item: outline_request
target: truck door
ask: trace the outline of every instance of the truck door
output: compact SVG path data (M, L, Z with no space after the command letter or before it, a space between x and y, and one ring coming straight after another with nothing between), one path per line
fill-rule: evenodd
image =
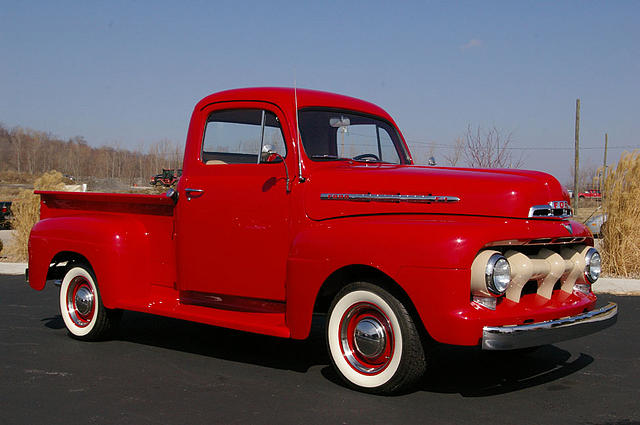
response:
M176 233L177 241L178 286L182 297L190 297L194 303L208 305L209 301L225 303L238 308L246 301L247 305L269 305L269 300L281 303L285 298L286 265L290 241L290 200L286 189L285 166L281 160L287 160L287 146L281 124L284 118L281 111L273 105L259 102L225 103L212 105L207 112L199 159L190 163L180 183Z

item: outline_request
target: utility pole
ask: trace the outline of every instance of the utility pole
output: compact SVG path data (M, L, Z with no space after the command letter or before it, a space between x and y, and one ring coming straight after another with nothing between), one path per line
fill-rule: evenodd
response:
M577 215L578 211L579 194L578 189L579 162L579 136L580 114L580 101L579 97L576 101L576 109L575 132L575 151L574 174L573 203L574 215Z
M608 139L608 135L609 134L605 133L605 139L604 158L603 171L602 175L601 188L601 192L605 181L607 170L607 157Z

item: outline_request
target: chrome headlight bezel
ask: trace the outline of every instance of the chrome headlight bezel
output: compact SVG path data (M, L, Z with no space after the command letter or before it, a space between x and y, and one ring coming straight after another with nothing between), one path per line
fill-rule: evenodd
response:
M596 248L590 247L585 255L585 265L584 276L585 280L591 284L595 283L601 275L601 256ZM596 267L594 267L594 263L598 263Z
M488 260L485 269L485 282L487 290L494 295L500 296L504 294L508 288L511 278L511 274L510 265L506 257L498 253L494 253ZM504 263L506 263L506 269L508 277L505 283L504 277L505 279L504 273L497 277L496 272L496 266L500 269L504 270Z

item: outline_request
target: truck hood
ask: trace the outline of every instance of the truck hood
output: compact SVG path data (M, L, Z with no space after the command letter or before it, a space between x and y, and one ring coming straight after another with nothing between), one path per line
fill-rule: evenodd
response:
M491 170L431 167L410 165L332 163L316 164L304 185L306 214L313 220L322 220L346 216L380 214L453 214L521 218L527 218L531 207L548 204L553 201L569 201L568 193L553 176L541 172L507 169Z

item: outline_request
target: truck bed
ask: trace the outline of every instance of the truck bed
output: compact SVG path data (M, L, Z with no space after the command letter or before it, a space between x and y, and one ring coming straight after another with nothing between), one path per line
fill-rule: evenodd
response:
M34 191L41 196L41 219L55 217L81 214L85 212L96 212L152 215L172 217L174 212L174 204L172 200L163 195L122 194L112 193L94 193L51 191Z
M176 272L175 264L174 217L174 202L163 195L64 192L36 191L41 197L40 221L33 228L30 241L30 284L36 290L44 287L49 265L56 262L67 253L81 253L103 279L111 281L104 287L106 305L125 303L130 299L126 294L131 290L148 295L152 286L174 287ZM137 297L134 308L150 300L145 297ZM128 278L123 280L117 273L124 273Z

